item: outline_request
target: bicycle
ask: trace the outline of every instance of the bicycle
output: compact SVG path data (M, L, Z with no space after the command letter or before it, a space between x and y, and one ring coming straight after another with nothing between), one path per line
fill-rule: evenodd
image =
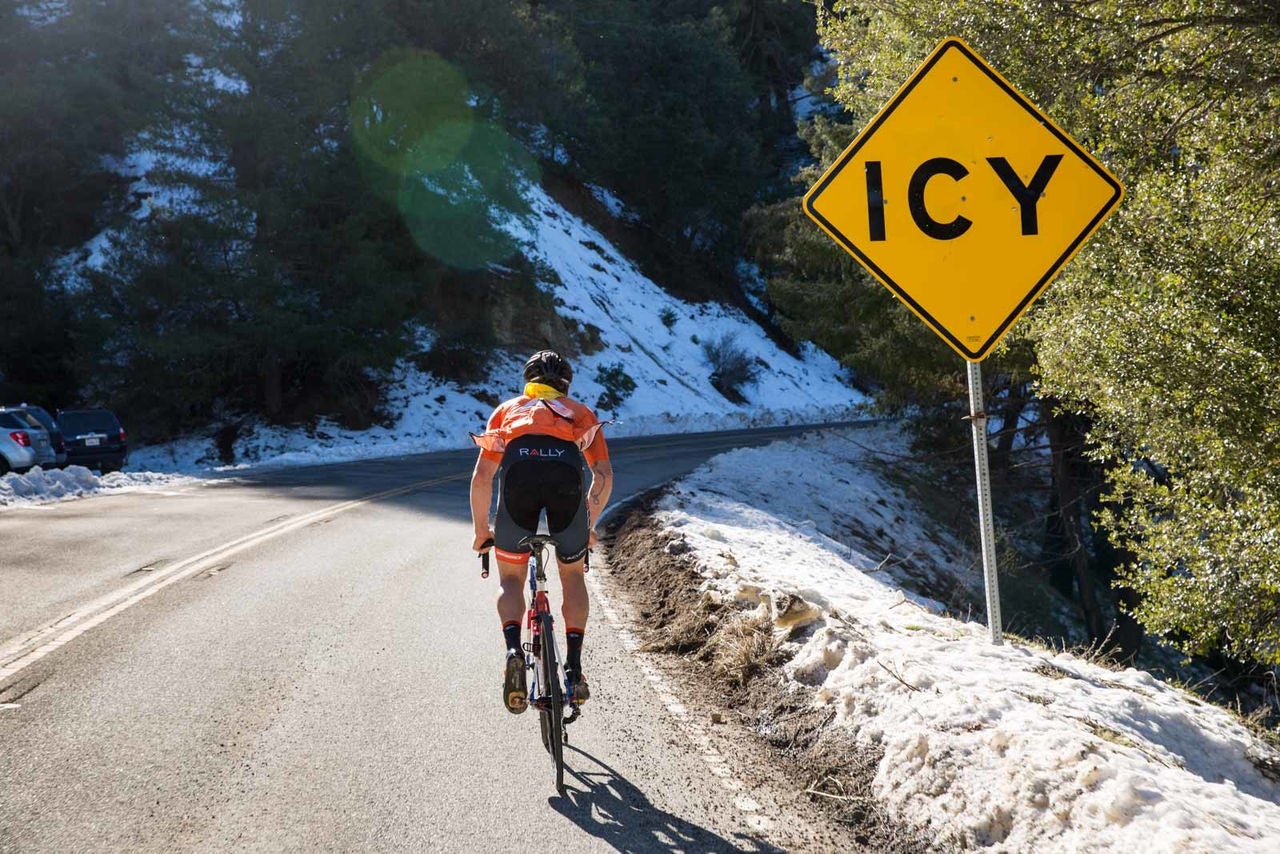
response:
M544 747L551 756L555 767L557 793L565 796L563 745L569 741L567 727L579 718L581 710L565 674L555 641L554 622L545 588L548 546L555 546L554 537L536 534L520 541L518 546L532 549L528 565L528 578L531 597L525 625L531 634L530 642L523 645L526 668L533 671L527 702L539 711L541 734ZM481 578L489 576L489 551L480 554L482 565ZM568 718L564 714L566 705L571 710ZM589 553L584 559L589 565Z

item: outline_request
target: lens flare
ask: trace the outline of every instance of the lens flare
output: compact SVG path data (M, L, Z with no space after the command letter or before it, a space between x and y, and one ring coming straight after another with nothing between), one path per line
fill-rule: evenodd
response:
M383 58L357 86L350 104L351 129L356 147L363 157L396 176L404 176L410 159L425 139L432 139L433 160L442 167L453 161L465 146L475 114L468 102L470 88L464 76L452 65L434 54L397 52ZM439 131L442 127L448 127L446 134Z
M520 187L539 180L537 162L502 126L477 114L473 90L458 69L432 53L401 53L383 59L357 88L351 100L352 137L369 181L396 205L418 248L456 268L477 269L509 257L518 246L501 226L505 219L528 212Z
M485 122L473 125L467 146L449 167L433 171L410 171L403 180L397 202L406 225L420 249L456 267L474 269L505 259L517 250L516 242L500 227L502 220L527 212L528 208L520 191L522 184L537 181L537 164L524 148L496 124Z

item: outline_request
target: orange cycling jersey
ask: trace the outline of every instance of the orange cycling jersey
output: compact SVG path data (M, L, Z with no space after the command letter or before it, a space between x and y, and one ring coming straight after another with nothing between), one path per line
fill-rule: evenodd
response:
M607 445L601 431L603 425L588 407L565 396L552 397L546 394L529 394L531 390L537 391L532 383L524 395L509 400L498 406L488 420L485 432L471 437L482 450L482 457L495 462L501 461L508 442L522 435L544 435L572 442L580 449L588 467L608 458Z

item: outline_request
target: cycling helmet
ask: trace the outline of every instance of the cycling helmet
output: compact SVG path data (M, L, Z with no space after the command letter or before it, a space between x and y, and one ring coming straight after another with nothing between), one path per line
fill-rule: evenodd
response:
M557 353L550 350L542 350L530 357L524 366L522 375L525 382L537 382L552 386L562 393L567 393L573 378L573 371L569 362Z

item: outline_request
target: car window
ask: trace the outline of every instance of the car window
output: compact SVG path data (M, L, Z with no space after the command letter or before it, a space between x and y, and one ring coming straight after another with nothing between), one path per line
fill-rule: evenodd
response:
M0 426L9 429L20 429L25 425L11 413L7 412L0 412Z
M110 412L102 411L74 411L61 413L61 426L64 433L71 435L89 432L115 432L120 430L119 424L115 417Z
M44 425L27 410L12 410L10 414L16 417L19 421L23 422L21 426L42 430L44 429Z
M39 407L29 407L27 410L29 414L36 418L46 430L56 430L56 425L52 417L46 411Z

